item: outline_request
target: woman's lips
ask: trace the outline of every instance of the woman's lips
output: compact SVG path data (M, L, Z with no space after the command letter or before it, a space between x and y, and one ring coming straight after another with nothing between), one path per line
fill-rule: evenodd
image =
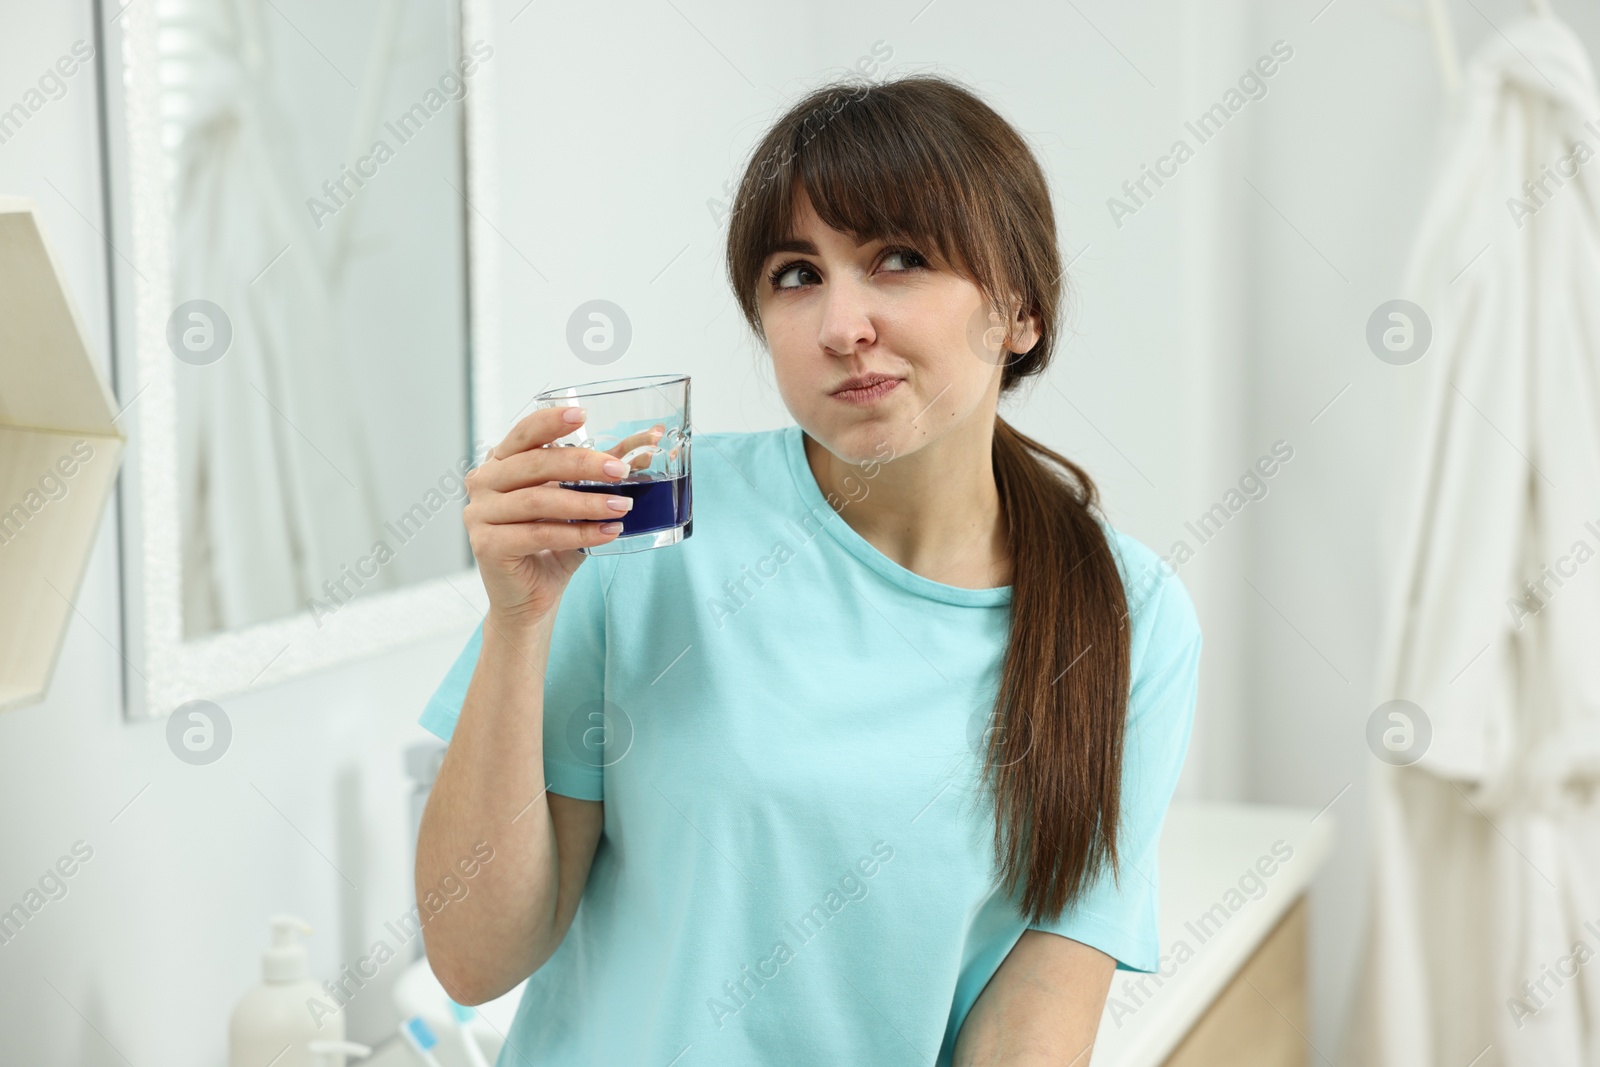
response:
M831 394L834 398L851 404L862 405L872 404L891 393L901 383L901 379L889 379L864 388L842 390Z

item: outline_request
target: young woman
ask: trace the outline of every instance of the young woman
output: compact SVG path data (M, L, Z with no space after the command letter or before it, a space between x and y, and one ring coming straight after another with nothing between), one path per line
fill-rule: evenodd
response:
M741 312L769 350L779 393L797 425L773 431L695 435L695 534L672 548L589 559L576 550L616 536L605 498L558 488L557 480L619 478L625 471L600 452L542 447L571 431L570 409L538 410L521 421L470 476L465 521L492 607L425 711L422 724L450 742L422 822L415 873L430 963L455 1000L471 1005L499 996L530 975L500 1065L1086 1064L1114 968L1156 969L1157 840L1193 722L1200 637L1190 599L1149 550L1106 525L1085 472L997 417L998 400L1050 366L1063 271L1046 179L1017 131L960 85L921 75L873 86L833 84L800 101L764 138L743 175L730 216L726 263Z

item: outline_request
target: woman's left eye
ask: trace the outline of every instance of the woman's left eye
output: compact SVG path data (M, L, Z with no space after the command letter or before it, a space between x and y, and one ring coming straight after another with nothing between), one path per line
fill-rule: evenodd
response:
M882 261L887 267L898 260L902 265L898 267L889 266L891 270L899 270L911 269L927 266L926 258L911 249L894 249L887 252L884 256Z

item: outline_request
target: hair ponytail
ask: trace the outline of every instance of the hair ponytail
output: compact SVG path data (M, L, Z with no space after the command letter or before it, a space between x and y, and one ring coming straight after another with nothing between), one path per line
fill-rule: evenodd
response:
M1122 753L1130 670L1125 591L1105 531L1096 518L1097 494L1092 482L1080 467L997 418L993 443L993 464L1012 555L1011 625L984 772L993 792L996 808L995 851L1003 886L1012 893L1021 886L1020 907L1032 919L1055 918L1103 868L1116 872Z

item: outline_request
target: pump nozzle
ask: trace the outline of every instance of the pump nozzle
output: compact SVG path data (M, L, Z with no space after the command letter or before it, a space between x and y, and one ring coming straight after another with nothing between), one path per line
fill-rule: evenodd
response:
M354 1042L322 1040L312 1040L309 1045L312 1067L344 1067L344 1056L348 1054L358 1059L371 1055L371 1048Z
M263 953L263 978L269 982L290 982L304 980L308 975L307 953L304 944L298 940L296 935L309 935L313 929L303 920L292 915L281 914L270 917L271 939L268 947Z

